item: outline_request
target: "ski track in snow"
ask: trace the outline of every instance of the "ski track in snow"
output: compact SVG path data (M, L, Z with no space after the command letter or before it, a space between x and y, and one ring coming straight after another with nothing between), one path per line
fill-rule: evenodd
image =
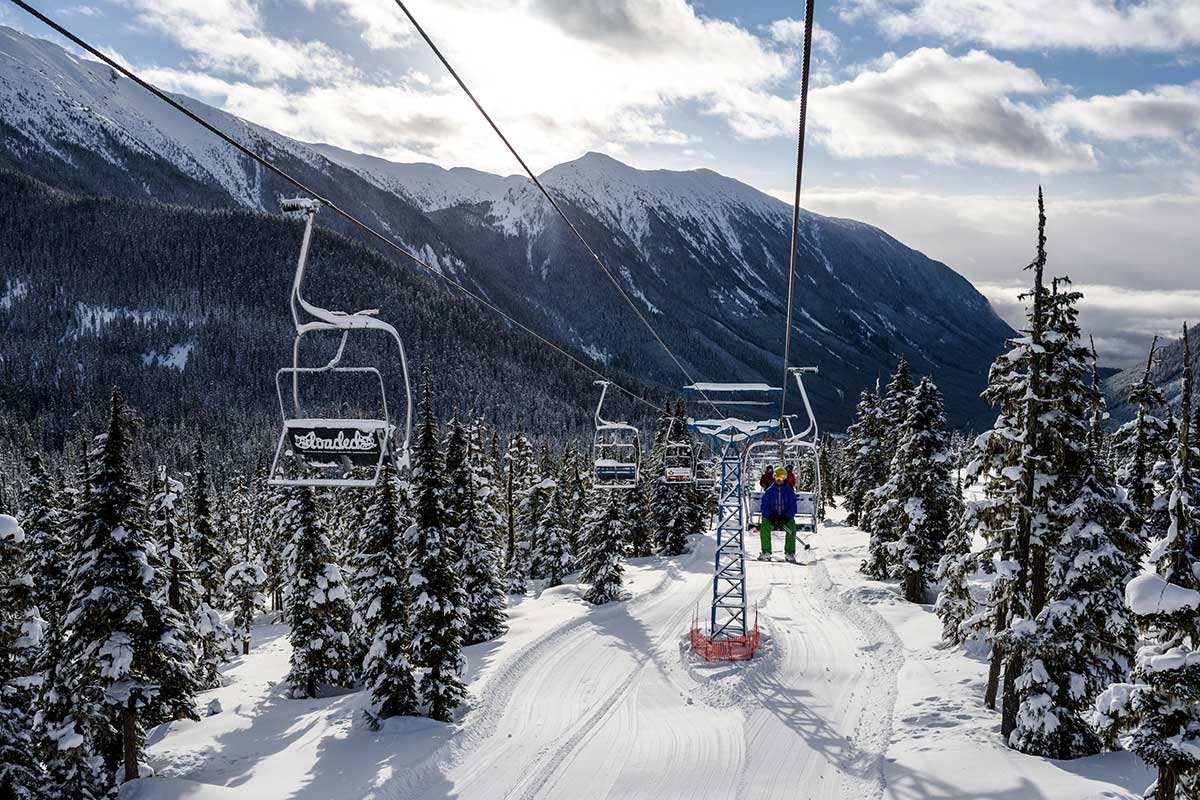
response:
M518 800L559 797L588 798L644 796L648 786L661 787L667 797L746 797L877 798L883 793L881 762L889 741L896 672L902 659L894 634L875 613L842 597L819 561L806 565L749 563L749 581L759 594L766 645L755 661L736 665L695 663L687 652L686 631L695 608L706 609L711 585L710 562L714 545L712 536L693 539L693 553L669 567L656 586L631 601L601 607L546 632L498 667L474 692L483 700L463 718L463 737L380 787L381 796L412 798L454 797Z

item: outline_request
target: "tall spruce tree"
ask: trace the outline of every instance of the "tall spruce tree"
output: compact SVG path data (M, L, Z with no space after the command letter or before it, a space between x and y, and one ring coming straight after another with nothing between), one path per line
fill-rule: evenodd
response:
M622 586L622 559L629 536L628 523L623 492L609 491L596 503L583 528L584 549L581 558L581 581L590 585L584 595L585 599L594 604L602 604L620 598Z
M848 450L850 454L848 512L847 523L866 527L870 517L871 491L886 480L887 463L884 459L882 442L883 426L880 410L880 399L877 386L875 392L863 391L856 409L855 421L848 429ZM864 571L882 579L883 574L878 570L864 567Z
M67 636L63 649L62 667L78 735L95 744L111 774L121 768L124 781L137 778L146 722L153 724L185 714L195 717L190 704L198 687L192 659L183 633L184 623L177 611L160 602L162 566L150 537L141 496L129 462L134 420L119 391L113 390L108 433L99 436L89 458L93 466L79 512L78 529L81 539L72 563L70 582L74 590L65 620Z
M648 464L645 468L649 470L650 484L652 488L651 509L656 528L657 549L661 554L671 556L681 555L686 549L688 536L696 530L694 526L699 519L692 505L693 499L687 485L668 481L666 477L666 449L668 445L690 444L689 436L683 423L682 413L674 403L668 403L667 411L658 418L655 435L655 445Z
M1114 438L1114 452L1119 462L1117 477L1129 496L1146 528L1144 537L1158 539L1164 531L1152 532L1150 527L1154 514L1155 499L1158 493L1155 484L1155 468L1157 463L1169 457L1168 424L1155 413L1166 406L1163 391L1153 382L1152 373L1155 362L1157 342L1157 336L1152 341L1148 357L1140 380L1129 388L1128 402L1137 408L1136 416L1118 430Z
M287 679L292 697L316 697L327 686L352 686L356 675L353 610L343 578L328 537L318 515L313 491L305 486L291 489L288 503L283 512L281 525L289 534L289 541L283 554L287 569L285 596L285 617L290 626L289 636L293 650Z
M390 461L386 461L367 514L358 554L355 560L358 614L364 625L368 646L363 665L363 678L381 717L418 715L420 709L415 670L410 650L413 631L410 611L413 601L410 583L411 563L404 535L407 525L400 512L397 489L397 477Z
M193 479L191 489L191 528L189 537L194 576L201 589L195 625L200 651L200 678L205 688L215 688L221 684L220 668L227 660L232 651L232 633L222 619L219 609L224 605L225 597L223 539L218 537L213 518L206 451L202 440L198 439L193 449Z
M1070 281L1057 279L1047 307L1046 364L1041 414L1047 425L1045 440L1055 464L1044 472L1054 478L1049 484L1049 522L1038 544L1047 556L1047 600L1035 618L1015 621L1004 639L1007 650L1025 669L1016 679L1019 706L1010 744L1023 752L1054 758L1071 758L1098 752L1103 743L1091 725L1092 701L1101 690L1125 674L1136 637L1133 621L1123 603L1123 589L1137 569L1144 551L1136 527L1129 522L1135 511L1125 500L1098 451L1090 447L1093 425L1102 401L1089 349L1082 345L1076 320L1079 293L1059 289Z
M945 426L942 398L931 380L927 376L908 395L908 407L899 431L898 442L887 482L877 490L879 527L895 531L896 539L888 546L891 575L902 579L905 598L911 602L924 603L928 581L932 578L946 535L958 513L956 507L961 505L961 498L955 495L949 472L951 458Z
M525 594L530 574L530 542L520 519L522 503L530 488L533 474L533 449L527 438L518 433L512 438L505 460L505 484L503 508L506 529L505 574L507 591L512 594Z
M563 577L572 568L573 554L569 547L572 538L578 539L578 534L572 535L570 527L579 525L578 521L569 519L570 497L569 486L560 481L556 481L553 489L549 492L547 505L538 534L538 540L541 544L541 555L549 587L561 585Z
M495 545L499 518L491 503L494 491L477 427L464 430L465 452L465 479L455 486L452 503L458 508L457 528L454 533L459 555L457 569L461 582L468 614L464 631L464 642L470 644L490 640L502 634L506 623L506 588L499 571L500 560Z
M1046 366L1046 307L1049 294L1044 282L1046 251L1044 199L1039 188L1037 254L1030 266L1035 279L1029 293L1028 322L1022 336L1009 341L1010 350L993 362L984 396L999 412L993 427L975 440L975 455L966 476L984 486L984 499L976 504L971 517L986 542L997 575L989 598L987 620L991 628L992 653L985 693L985 705L995 709L1000 678L1004 679L1001 731L1005 738L1015 729L1018 704L1016 679L1024 670L1020 654L1007 657L1004 638L1014 620L1033 620L1045 602L1045 550L1037 545L1051 539L1049 506L1054 454L1049 451L1045 430L1043 383Z
M439 446L429 375L426 370L419 412L419 425L412 457L413 524L405 534L413 557L411 584L414 593L412 653L414 664L422 670L419 687L422 701L430 718L447 722L467 693L462 677L465 666L461 651L463 635L468 613L447 526L444 505L444 463Z
M21 513L19 520L26 539L27 572L33 583L32 599L43 619L48 621L65 613L69 590L66 578L69 564L69 554L63 535L66 513L60 506L51 480L44 468L40 455L35 453L28 458L28 481L21 498Z
M1170 800L1200 796L1200 564L1200 532L1187 481L1194 452L1190 438L1190 413L1194 399L1194 378L1188 332L1184 327L1184 371L1180 407L1182 420L1173 448L1174 480L1169 492L1170 524L1166 537L1150 553L1156 572L1135 577L1126 588L1126 602L1143 627L1147 643L1137 651L1130 682L1112 685L1097 698L1096 708L1101 729L1110 736L1122 734L1126 745L1157 770L1157 780L1143 793L1147 799Z
M44 769L37 755L30 709L32 697L29 680L34 671L34 655L42 635L42 620L33 601L35 585L34 579L25 569L25 533L15 518L0 513L0 797L16 800L42 800L45 783Z

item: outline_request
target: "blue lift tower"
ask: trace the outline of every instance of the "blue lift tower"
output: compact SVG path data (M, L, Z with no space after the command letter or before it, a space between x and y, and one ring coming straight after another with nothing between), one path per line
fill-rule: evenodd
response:
M747 639L748 627L744 542L746 515L743 487L743 479L757 480L759 475L745 476L745 451L750 444L763 436L779 436L778 396L782 389L764 384L742 383L696 383L684 388L690 393L692 409L687 428L710 441L712 462L708 467L718 478L719 493L717 543L714 565L712 603L708 638L718 643L723 639Z

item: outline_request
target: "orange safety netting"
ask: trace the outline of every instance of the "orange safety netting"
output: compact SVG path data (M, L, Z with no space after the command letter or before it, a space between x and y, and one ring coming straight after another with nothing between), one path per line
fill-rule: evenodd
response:
M747 660L753 657L759 644L760 636L756 609L753 630L743 636L730 636L724 635L715 639L701 628L698 616L694 616L690 632L691 650L704 658L705 662Z

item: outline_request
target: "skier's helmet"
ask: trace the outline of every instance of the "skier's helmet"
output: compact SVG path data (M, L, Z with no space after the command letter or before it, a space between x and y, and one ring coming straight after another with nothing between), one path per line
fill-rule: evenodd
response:
M782 467L774 469L774 476L775 480L780 481L786 479L787 475L787 469Z

